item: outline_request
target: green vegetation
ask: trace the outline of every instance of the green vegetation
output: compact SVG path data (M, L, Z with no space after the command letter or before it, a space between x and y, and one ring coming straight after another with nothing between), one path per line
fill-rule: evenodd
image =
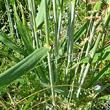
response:
M110 36L110 0L0 0L0 110L109 110L110 108L110 53L110 44L109 40Z

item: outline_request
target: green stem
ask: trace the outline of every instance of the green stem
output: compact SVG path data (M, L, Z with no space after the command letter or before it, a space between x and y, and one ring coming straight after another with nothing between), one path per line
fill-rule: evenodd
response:
M53 81L53 74L51 62L51 54L49 50L48 55L48 62L49 70L49 74L51 86L52 98L52 102L55 107L55 98L54 94ZM48 47L49 45L49 36L48 27L48 23L47 10L47 0L44 0L44 19L45 23L46 37L46 41Z
M57 65L57 61L58 49L58 45L57 36L58 30L58 26L57 13L56 0L53 0L53 8L54 16L55 30L55 83L57 80L57 76L58 72Z
M32 29L33 41L33 46L35 49L36 45L35 44L37 44L37 48L39 48L39 42L36 30L37 30L37 28L35 20L36 16L35 5L35 1L33 0L28 0L28 5L29 11L31 22ZM35 42L36 42L37 43L35 43Z
M68 58L66 71L65 76L65 82L66 84L68 71L69 66L71 63L73 59L73 49L74 35L74 28L75 14L75 8L77 0L73 0L72 2L71 0L71 5L70 16L69 20L68 33L68 38L69 36L68 41L68 51L67 55L68 53Z

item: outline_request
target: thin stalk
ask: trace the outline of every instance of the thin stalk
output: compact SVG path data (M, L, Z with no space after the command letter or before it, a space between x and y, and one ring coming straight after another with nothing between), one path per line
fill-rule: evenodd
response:
M48 55L48 60L49 72L50 82L51 86L52 98L52 102L55 107L55 98L54 94L53 81L53 74L51 62L51 54L49 50ZM44 20L45 24L46 36L46 43L48 47L49 45L49 36L48 27L48 23L47 10L47 0L44 0Z
M57 45L59 48L59 39L61 27L61 23L62 11L62 5L59 13L59 16L58 26L57 39ZM56 80L55 79L56 83L59 79L58 76L58 69L57 71ZM57 54L57 58L58 60L58 56ZM63 5L63 2L62 3Z
M58 45L57 36L58 30L58 26L57 13L56 0L53 0L53 8L54 16L55 30L55 83L57 80L58 72L57 65L57 61L58 49Z
M79 63L81 59L82 55L82 52L81 55L77 63L77 68L76 66L74 77L72 82L72 86L68 95L69 97L69 104L71 102L73 89L74 87L75 79L78 71L79 65L81 63Z
M42 32L42 27L40 30L41 42L41 46L42 48L44 44L43 40L44 42L44 38Z
M60 1L59 13L58 26L57 39L57 45L59 48L59 39L61 27L61 20L62 14L63 4L63 0Z
M39 42L36 30L37 28L35 20L36 16L35 3L35 1L33 0L28 0L28 5L29 11L31 22L32 30L33 42L33 46L35 49L37 43L37 48L39 48Z
M15 109L15 103L12 98L9 92L7 90L7 93L12 105L13 105L14 109Z
M19 37L18 30L17 28L15 31L17 39L21 39ZM17 27L16 21L15 23L15 27ZM21 42L21 41L20 40L20 42Z
M57 38L58 26L57 14L56 1L57 0L53 0L53 7L54 17L55 29L55 55L59 54L58 53L58 51Z
M74 27L75 13L75 8L77 0L73 0L71 3L70 17L69 19L68 32L68 38L69 36L68 41L68 50L67 48L68 51L67 56L68 54L68 59L67 64L65 76L65 82L66 84L68 71L69 66L73 59L73 49L74 35Z
M10 12L9 4L8 0L5 0L5 4L8 17L8 21L9 23L11 36L13 37L14 33L13 23L12 20Z
M58 26L57 39L57 44L60 44L59 43L59 38L61 26L61 20L62 14L62 10L60 8L59 17ZM59 46L60 45L58 45L58 46Z
M68 33L69 38L68 41L68 63L69 63L73 60L72 56L73 58L73 52L72 54L73 50L73 42L74 38L73 40L74 31L74 27L75 13L75 9L76 1L78 0L75 0L71 2L71 7L70 18L69 23L70 21L69 26L68 30L69 28Z
M61 27L61 23L62 11L63 4L63 0L61 1L59 9L59 17L57 21L57 9L56 0L53 0L53 9L54 15L55 29L55 82L59 81L58 80L58 72L57 63L58 55L59 51L58 53L59 41L60 31Z
M89 62L88 63L84 72L83 77L79 86L77 94L77 97L79 97L79 94L82 86L86 77L90 67L95 54L100 41L104 31L105 30L108 23L110 19L110 6L104 20L104 23L100 32L97 39L95 44L90 54Z

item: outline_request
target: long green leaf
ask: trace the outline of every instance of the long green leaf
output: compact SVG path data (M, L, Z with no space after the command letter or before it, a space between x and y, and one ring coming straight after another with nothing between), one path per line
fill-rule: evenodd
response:
M44 0L42 0L40 6L38 10L39 10L38 15L37 13L36 20L37 28L41 28L44 22L44 12L43 7L44 9L44 2L43 4ZM47 5L48 5L50 0L47 0Z
M0 75L0 86L5 86L9 84L18 78L22 75L24 74L35 66L40 59L41 61L41 57L42 59L47 53L49 49L50 48L43 47L39 49L34 51L33 53L28 56L18 63L6 71L1 74Z
M19 47L8 38L8 35L1 33L0 34L0 41L1 41L10 48L16 52L17 52L25 56L27 56L27 52L22 49Z
M80 29L77 30L77 32L75 32L74 37L74 42L76 42L85 31L87 26L87 22L83 24Z
M33 50L34 50L32 46L32 42L30 41L29 30L26 26L24 26L20 19L17 19L17 22L18 30L22 38L25 45L27 49L27 51L29 54L33 52Z
M4 0L6 9L7 11L7 15L10 28L10 31L12 38L14 34L14 32L13 24L11 16L9 3L8 0Z
M93 86L97 81L98 80L102 77L103 73L104 75L106 71L108 71L109 68L110 70L110 64L107 64L98 74L90 83L87 87L88 88L89 86L89 88Z
M25 46L27 50L28 54L32 53L34 50L32 45L31 36L30 32L26 24L25 26L20 19L20 18L17 13L16 5L15 4L15 0L11 0L14 1L12 3L14 11L15 21L17 24L17 28L19 32L19 34L20 34Z

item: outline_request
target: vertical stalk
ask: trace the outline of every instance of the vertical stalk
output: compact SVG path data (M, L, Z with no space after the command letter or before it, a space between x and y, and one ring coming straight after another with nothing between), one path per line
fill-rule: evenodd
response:
M35 1L33 0L28 0L28 5L29 11L31 22L32 30L33 42L33 46L35 49L36 45L34 44L37 44L37 48L39 48L39 45L38 38L36 30L37 28L35 20L36 16L35 5Z
M9 9L9 4L8 0L5 0L5 4L8 17L8 21L9 23L11 36L13 37L14 33L13 23L11 18L10 9L9 11L10 7Z
M70 15L68 29L68 38L69 36L68 41L68 50L67 48L68 51L67 56L68 54L68 59L67 64L65 76L65 83L66 83L68 71L68 68L73 59L73 47L74 37L73 39L74 35L73 37L74 33L74 27L75 13L75 8L77 0L72 0L71 2L71 6Z
M59 10L60 12L59 12L59 19L58 19L58 31L57 31L57 47L59 47L59 36L60 36L60 29L61 29L61 17L62 17L63 0L62 0L62 2L61 2L60 10ZM55 81L57 82L60 79L58 78L58 70L57 69L56 80ZM59 56L57 55L57 56ZM59 51L59 50L58 51ZM59 52L58 52L59 53Z
M59 41L60 30L61 26L61 22L62 10L63 4L63 0L60 2L59 13L59 15L57 13L57 9L58 9L56 4L56 0L53 0L53 9L54 15L55 29L55 82L57 82L58 78L58 72L57 65L57 61L58 57L57 59L58 55L58 51ZM58 15L59 17L56 16Z
M58 54L58 50L57 39L58 25L57 14L56 1L57 0L53 0L53 8L54 16L55 28L55 54L57 55Z
M57 80L57 76L58 72L57 65L57 61L58 49L58 45L57 36L58 30L58 26L57 13L56 0L53 0L53 8L54 16L55 30L55 83Z
M49 50L48 55L48 62L49 70L49 74L51 86L52 98L52 102L55 107L55 98L54 94L53 81L53 74L51 62L51 54ZM48 27L48 23L47 10L47 0L44 0L44 20L45 24L46 36L46 43L48 47L49 45L49 36Z

